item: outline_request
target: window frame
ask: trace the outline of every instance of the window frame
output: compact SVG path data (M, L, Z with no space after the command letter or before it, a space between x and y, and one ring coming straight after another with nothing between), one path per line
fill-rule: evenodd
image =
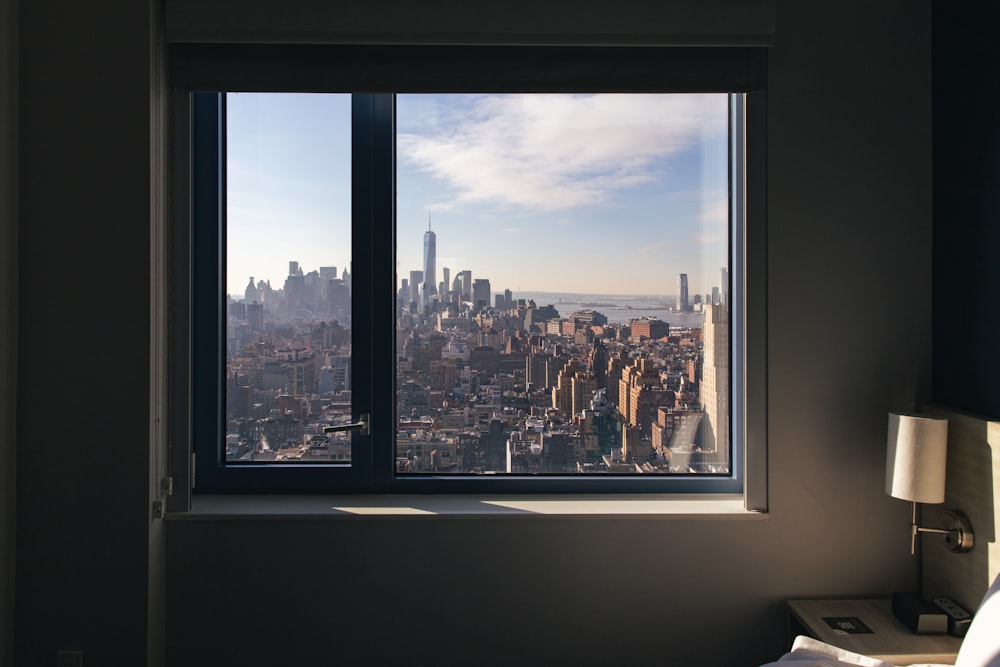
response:
M171 289L188 298L174 298L176 321L188 324L190 344L186 347L174 331L172 392L176 431L182 430L187 413L188 441L197 455L189 459L178 446L171 459L173 471L191 466L196 492L361 493L743 493L748 509L766 510L766 380L764 376L764 248L764 94L759 62L734 76L732 62L745 64L746 51L761 59L761 49L698 49L713 56L684 66L684 49L656 49L657 56L672 52L666 79L637 79L633 70L621 76L622 62L607 58L608 48L457 47L465 53L478 52L496 65L516 53L515 77L498 76L488 85L473 85L482 74L475 57L460 60L474 72L459 71L446 86L440 81L397 81L392 94L364 89L386 85L386 73L373 66L363 80L323 81L308 73L279 87L280 71L292 71L290 63L301 62L303 47L280 49L181 45L171 57L177 77L173 97L176 169L174 196L188 202L174 218L172 265L190 278L172 281ZM427 475L397 477L394 470L395 354L374 354L374 350L395 348L395 145L394 92L612 92L744 92L745 136L736 141L747 153L731 163L731 200L742 198L745 221L731 216L729 275L732 302L744 304L731 314L731 476L581 475L577 476ZM352 92L352 173L369 177L352 179L353 239L352 406L355 420L360 412L372 412L371 436L352 435L352 465L324 464L227 465L219 437L223 429L225 315L225 134L224 89L255 91ZM436 47L385 48L376 63L393 63L404 54L410 63L415 49L423 53L415 69L431 71L443 53ZM560 65L525 85L525 65L555 55ZM580 64L577 76L566 76L565 62L601 63L604 73L594 81ZM342 46L304 50L322 61L345 56ZM649 55L648 49L614 48L625 63ZM262 58L273 67L253 73ZM195 224L195 220L217 219L218 225ZM717 55L729 51L721 66ZM445 48L450 62L455 50Z

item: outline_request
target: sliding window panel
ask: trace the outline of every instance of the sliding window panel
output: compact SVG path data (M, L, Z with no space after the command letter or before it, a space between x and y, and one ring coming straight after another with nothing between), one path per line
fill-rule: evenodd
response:
M195 123L195 173L205 172L195 183L195 265L207 273L195 275L202 323L196 330L217 333L218 344L205 344L195 366L204 421L213 419L206 406L218 405L212 426L196 426L195 432L209 440L197 447L201 485L210 489L242 488L315 491L354 487L359 478L369 485L370 454L363 457L360 475L355 451L367 433L357 426L361 418L352 396L355 373L352 207L352 115L350 94L229 93L195 95L204 107L202 124ZM218 279L209 280L210 256L218 253ZM218 328L203 326L204 319L218 316ZM204 137L198 129L216 130ZM206 287L217 284L215 296Z

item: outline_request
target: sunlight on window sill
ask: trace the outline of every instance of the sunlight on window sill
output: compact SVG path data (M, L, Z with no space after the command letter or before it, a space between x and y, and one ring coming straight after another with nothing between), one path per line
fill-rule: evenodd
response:
M656 517L705 520L766 519L766 514L746 511L741 494L706 494L690 495L616 494L603 496L585 495L341 495L335 496L220 495L195 496L190 512L167 515L172 520L318 518L350 519L381 517L510 517L545 516L581 518L651 518Z

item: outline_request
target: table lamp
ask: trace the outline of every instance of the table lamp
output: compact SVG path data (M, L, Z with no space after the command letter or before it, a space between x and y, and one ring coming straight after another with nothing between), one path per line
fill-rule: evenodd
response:
M971 525L964 513L952 509L942 514L946 529L938 529L919 526L917 522L917 503L943 503L945 498L945 481L948 419L923 415L898 414L890 413L887 444L886 493L896 498L912 502L912 519L909 525L911 540L911 554L915 554L918 533L933 533L945 535L945 541L951 551L963 553L972 549L974 538Z

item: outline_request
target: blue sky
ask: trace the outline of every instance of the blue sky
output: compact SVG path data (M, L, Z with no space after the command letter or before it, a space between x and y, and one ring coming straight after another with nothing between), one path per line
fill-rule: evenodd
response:
M422 267L422 241L429 214L437 237L438 281L443 267L472 270L473 278L489 278L494 291L554 291L617 294L674 294L679 272L689 273L691 294L710 291L727 259L727 99L725 95L399 95L397 99L397 273L401 278ZM278 95L242 94L229 96L228 198L229 292L241 295L250 274L280 288L292 259L306 271L334 264L340 271L349 259L350 177L349 97L345 95Z

